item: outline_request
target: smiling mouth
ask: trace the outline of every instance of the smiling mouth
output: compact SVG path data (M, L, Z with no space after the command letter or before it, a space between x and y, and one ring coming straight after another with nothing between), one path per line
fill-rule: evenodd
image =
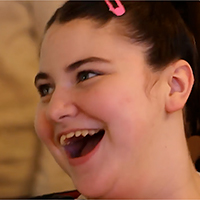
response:
M88 131L86 130L81 132L80 130L78 134L74 133L71 133L67 135L62 135L60 139L60 142L71 159L72 158L78 158L86 155L89 153L96 147L103 137L105 133L106 132L102 129L100 130L92 131Z

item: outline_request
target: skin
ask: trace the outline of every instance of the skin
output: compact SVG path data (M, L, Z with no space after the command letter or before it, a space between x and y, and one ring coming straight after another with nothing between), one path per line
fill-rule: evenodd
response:
M184 129L181 110L185 103L191 90L193 79L190 67L186 62L181 60L171 64L164 70L160 72L152 72L145 60L145 46L133 44L125 37L119 34L113 20L103 27L97 27L95 23L89 20L82 20L78 19L64 24L53 24L45 35L42 45L39 71L49 76L38 79L36 83L36 87L46 84L50 84L49 93L41 98L36 113L35 126L37 134L46 145L60 166L70 175L76 187L81 193L89 198L196 198L200 198L198 191L199 178L188 155L187 145L184 136ZM82 129L105 129L105 134L96 151L86 162L75 165L71 164L58 138L60 133ZM73 70L67 70L69 65L89 57L97 57L107 61L96 61L86 63ZM86 81L77 80L77 74L84 70L90 70L94 71ZM97 72L102 75L94 74Z

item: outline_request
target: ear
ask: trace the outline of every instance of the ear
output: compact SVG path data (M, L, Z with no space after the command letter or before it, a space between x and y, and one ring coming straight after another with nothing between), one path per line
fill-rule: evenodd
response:
M170 71L168 79L168 84L170 88L169 92L167 95L166 103L165 104L165 108L168 113L174 112L179 110L183 109L184 106L190 94L194 82L194 78L192 70L189 64L184 60L178 60L170 65L169 67L170 67L169 71Z

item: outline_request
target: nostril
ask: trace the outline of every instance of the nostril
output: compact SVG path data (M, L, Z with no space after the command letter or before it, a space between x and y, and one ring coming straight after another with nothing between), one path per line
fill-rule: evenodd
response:
M62 115L64 116L60 116L59 119L63 119L64 118L69 117L69 115Z
M51 120L58 122L68 117L73 117L77 114L78 110L78 109L73 99L74 99L73 96L72 91L62 87L62 86L57 85L57 87L56 87L46 108L48 110L46 110L48 117Z

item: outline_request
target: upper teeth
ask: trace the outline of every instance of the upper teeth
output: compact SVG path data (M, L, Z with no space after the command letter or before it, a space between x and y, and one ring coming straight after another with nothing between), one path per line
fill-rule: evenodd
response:
M69 134L63 135L62 135L60 139L60 143L61 145L65 145L67 144L65 140L71 138L75 136L76 137L78 137L82 135L84 137L86 137L88 134L92 136L93 135L99 131L100 130L78 130L78 131L67 133Z

